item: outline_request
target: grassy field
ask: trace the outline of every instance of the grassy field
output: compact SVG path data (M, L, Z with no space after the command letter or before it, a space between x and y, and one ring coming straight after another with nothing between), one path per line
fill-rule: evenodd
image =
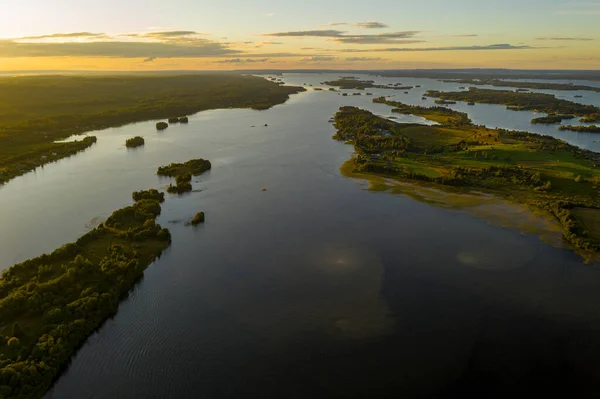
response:
M389 190L386 178L405 179L448 186L456 189L477 190L538 207L552 212L564 225L566 238L574 245L582 249L595 251L600 249L600 240L597 233L587 234L583 231L597 232L598 226L594 219L600 210L600 154L583 150L551 137L499 129L491 129L473 125L452 117L443 125L400 124L374 115L367 111L352 107L342 107L335 117L337 132L334 138L352 143L356 149L357 155L353 162L354 172L381 176L382 180L372 180L373 188L379 191ZM436 107L429 108L418 107L418 115L431 119L439 117L441 111ZM389 104L402 110L402 103Z
M585 229L589 235L590 239L596 242L600 242L600 209L574 208L572 211L573 216L576 218Z
M260 110L285 102L291 94L305 90L301 88L283 86L258 77L227 74L208 74L204 75L164 76L31 76L0 78L0 184L44 164L73 154L88 147L90 143L54 143L59 140L75 134L147 120L163 119L187 115L203 110L221 108L250 108Z

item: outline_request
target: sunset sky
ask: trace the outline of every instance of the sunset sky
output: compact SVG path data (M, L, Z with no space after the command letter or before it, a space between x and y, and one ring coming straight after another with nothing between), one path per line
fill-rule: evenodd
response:
M575 1L567 0L515 0L493 1L471 0L373 0L369 1L309 0L298 1L240 0L205 1L199 0L106 0L102 1L74 0L0 0L0 70L124 70L309 69L395 69L485 67L555 69L600 69L600 0Z

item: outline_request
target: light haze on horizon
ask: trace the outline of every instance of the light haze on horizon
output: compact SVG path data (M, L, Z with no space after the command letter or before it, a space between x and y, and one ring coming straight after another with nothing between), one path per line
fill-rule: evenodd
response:
M600 0L507 0L503 1L447 0L396 1L382 0L366 2L309 0L300 2L258 0L251 2L239 0L222 1L158 0L107 0L100 2L81 0L2 0L4 4L0 16L0 70L38 70L61 69L83 70L254 69L384 69L489 67L534 69L600 69Z

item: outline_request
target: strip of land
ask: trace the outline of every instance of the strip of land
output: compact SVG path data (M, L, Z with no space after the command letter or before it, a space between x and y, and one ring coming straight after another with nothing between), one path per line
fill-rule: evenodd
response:
M571 131L583 133L600 133L600 126L593 125L587 126L564 125L559 127L559 130L567 131Z
M369 88L375 88L397 90L409 90L413 88L413 86L403 86L400 84L380 85L376 85L373 80L361 80L351 77L344 77L337 80L324 82L325 85L337 87L343 90L351 90L349 89L363 90Z
M596 219L600 217L600 154L578 148L551 137L473 125L465 114L440 107L428 108L408 105L379 98L374 100L395 107L395 112L421 116L439 123L433 126L412 123L400 124L354 107L341 107L335 118L336 134L334 138L354 145L357 154L351 163L355 171L402 180L409 180L469 190L474 189L549 211L561 222L565 239L573 246L582 251L600 251Z
M518 81L510 81L495 79L458 79L452 80L444 79L443 82L448 82L460 84L485 85L499 87L510 87L526 89L556 90L565 91L587 91L600 92L600 88L598 87L583 85L578 85L567 83L554 83L540 82Z
M431 90L426 92L426 96L437 98L448 101L459 101L490 104L500 104L507 105L508 109L516 111L524 111L543 112L549 114L549 116L560 115L563 120L569 116L588 117L595 115L600 114L600 108L590 105L581 104L557 98L553 95L540 93L518 92L512 91L474 88L470 88L468 91L446 92Z
M70 143L55 143L60 140L76 134L143 121L169 118L175 115L187 115L204 110L223 108L248 108L263 110L286 101L290 95L305 90L299 87L284 86L258 77L227 74L204 74L200 75L168 76L161 75L153 76L29 76L0 78L0 184L43 165L74 154L95 143L94 137Z
M162 196L155 190L134 193L134 197L140 199L133 205L116 211L100 226L81 237L75 243L67 244L51 253L13 266L4 272L0 281L0 397L8 399L41 398L68 362L75 350L108 318L116 312L121 298L128 293L147 267L170 245L171 237L169 231L154 222L161 211L160 203Z

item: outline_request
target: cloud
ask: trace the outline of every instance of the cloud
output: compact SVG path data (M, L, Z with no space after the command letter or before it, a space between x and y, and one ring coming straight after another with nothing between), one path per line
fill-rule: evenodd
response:
M360 22L362 23L357 23L353 25L353 26L365 29L379 29L388 28L389 26L383 23L379 22Z
M144 37L177 37L195 35L200 35L202 34L194 31L164 31L162 32L151 32L143 34Z
M305 31L298 31L280 32L264 34L262 36L287 37L338 37L343 35L344 31L334 30L309 30Z
M228 47L220 43L202 39L198 39L188 44L180 44L164 42L134 42L112 41L78 42L21 42L10 40L0 40L0 57L12 58L17 57L60 57L64 56L73 57L83 56L92 57L147 58L187 58L212 57L237 54L243 52Z
M269 60L269 58L255 59L244 59L236 58L234 59L229 59L218 61L216 61L216 63L227 64L235 64L250 63L265 62Z
M334 30L317 30L299 31L281 32L265 34L262 36L289 37L320 37L329 38L334 42L346 44L407 44L423 42L424 41L406 40L414 37L421 32L419 31L403 31L377 34L373 35L362 35L346 34L346 31Z
M366 44L407 44L422 43L426 41L420 40L412 40L398 39L394 39L383 37L365 35L363 36L356 36L342 37L334 40L335 42L345 44L357 44L361 45Z
M344 22L336 22L334 23L330 23L322 25L320 26L346 26L351 24Z
M158 58L156 57L149 57L147 58L142 62L147 63L152 62L156 60Z
M358 62L375 61L379 61L383 60L382 58L378 57L349 57L344 59L349 62Z
M592 41L595 39L591 38L571 37L538 37L540 38L536 38L536 40L549 41Z
M282 45L283 43L284 42L268 41L264 41L260 42L253 46L257 48L264 46L275 45ZM253 42L251 42L246 43L249 44Z
M331 56L311 56L313 57L309 57L302 59L302 61L307 62L330 62L335 60L338 58Z
M22 37L18 40L31 40L52 39L68 39L91 38L99 38L107 36L103 33L79 32L72 33L59 33L46 35Z
M350 53L357 52L417 52L440 51L472 51L495 50L512 50L531 49L542 48L540 47L534 47L523 45L499 44L492 44L494 45L474 46L461 46L439 47L392 48L364 49L347 49L339 50L337 51Z
M463 38L472 37L477 37L480 35L476 34L459 34L457 35L452 35L452 37L459 37Z

